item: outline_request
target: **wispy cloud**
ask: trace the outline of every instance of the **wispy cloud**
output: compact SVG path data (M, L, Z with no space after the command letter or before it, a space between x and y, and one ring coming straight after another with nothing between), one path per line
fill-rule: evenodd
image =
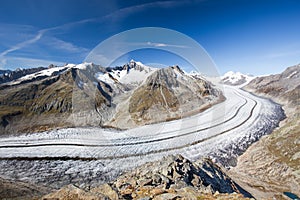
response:
M166 8L183 4L185 2L175 1L156 1L158 2L153 2L137 5L132 6L120 9L107 15L97 18L93 18L85 19L56 26L44 29L39 30L36 35L32 38L24 41L15 45L4 51L0 54L0 58L12 52L23 48L40 40L45 33L52 31L66 29L71 28L74 26L76 26L88 23L100 23L106 20L111 19L116 19L128 14L144 10L145 9L153 7L166 7Z
M149 46L156 47L168 47L183 48L188 48L188 46L182 45L171 44L163 43L158 43L148 42L144 44Z
M0 57L4 57L5 56L9 53L20 49L26 47L26 46L36 42L41 39L41 38L45 32L45 30L40 30L32 39L26 40L22 42L15 45L14 45L8 49L4 51L0 54Z
M121 19L133 13L139 12L147 9L156 7L167 8L177 6L184 4L194 2L192 1L158 1L142 4L136 5L119 9L107 15L95 18L90 18L72 22L44 29L38 30L35 35L31 38L18 43L11 46L6 50L0 53L0 62L3 67L7 62L7 58L8 54L26 47L31 45L41 40L41 38L45 36L46 33L50 33L53 35L60 31L64 32L72 28L89 23L102 23L109 20L116 20ZM56 47L70 52L79 52L83 51L84 52L88 51L87 49L80 47L76 46L76 45L66 41L60 40L52 36L53 38L52 42L56 43ZM185 48L183 46L159 43L151 43L147 44L158 47L165 47L169 46L181 48Z
M103 17L103 19L119 19L124 17L130 14L142 11L146 9L157 7L166 8L174 7L175 6L179 6L183 4L184 4L188 3L184 1L155 1L157 2L153 2L142 4L136 5L128 7L122 8Z
M49 64L48 60L39 59L35 59L19 57L9 56L9 54L14 52L15 51L20 50L33 44L40 41L45 45L48 45L50 48L55 49L61 50L65 52L72 53L80 53L80 54L85 56L88 52L89 50L85 48L77 46L75 44L61 40L53 36L47 36L43 41L42 38L45 37L46 33L52 29L43 29L38 31L37 30L36 34L29 39L23 41L18 43L11 46L6 50L0 53L0 65L2 68L6 66L12 66L12 63L13 63L19 66L19 65L28 66L39 66L43 65L44 66ZM16 25L15 28L21 28ZM52 61L53 63L57 63L57 61ZM11 59L15 60L11 62L10 61ZM32 35L32 33L31 33L27 35ZM32 64L29 63L32 62Z
M67 42L54 37L49 37L48 39L47 37L46 43L47 45L57 49L60 50L66 51L72 53L86 53L90 50L89 49L82 47L76 45L70 42Z

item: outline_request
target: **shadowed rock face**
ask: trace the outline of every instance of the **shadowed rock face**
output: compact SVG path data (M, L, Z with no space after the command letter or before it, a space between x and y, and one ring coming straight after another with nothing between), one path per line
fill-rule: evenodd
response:
M77 69L71 69L57 76L52 76L39 80L32 81L15 85L3 85L0 91L0 112L1 122L0 133L7 133L29 132L33 131L46 130L50 128L72 126L71 115L76 107L73 106L74 99L81 101L79 105L85 105L85 111L89 111L96 114L96 110L103 105L110 106L110 95L108 89L101 86L98 81L96 86L92 84L96 79L88 76L84 72ZM100 125L102 119L96 118L92 121L87 123ZM85 89L79 85L84 81L89 89Z
M150 68L139 63L133 61L121 67L111 68L106 68L93 64L81 64L81 68L74 65L57 68L52 74L48 75L42 70L35 73L32 70L32 77L27 79L23 77L7 83L0 84L0 133L5 134L41 131L57 128L79 126L106 126L125 129L147 124L170 120L197 113L223 100L221 92L213 88L210 83L199 77L187 75L177 66L161 69ZM141 74L146 80L136 78ZM52 66L48 71L56 68ZM140 81L131 81L132 78Z
M116 199L184 199L197 199L201 198L212 199L219 198L246 199L245 197L251 197L251 195L234 182L224 171L210 160L208 159L192 162L179 155L166 157L160 161L148 163L130 172L123 174L113 182L91 189L85 193L85 195L99 198ZM44 197L48 198L59 198L66 194L71 195L75 193L82 195L85 192L72 186L68 186Z

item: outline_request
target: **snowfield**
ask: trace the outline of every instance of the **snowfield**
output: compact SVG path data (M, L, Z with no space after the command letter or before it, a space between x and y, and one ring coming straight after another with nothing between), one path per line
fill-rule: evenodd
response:
M194 160L208 156L227 167L235 165L236 157L246 150L249 145L256 141L262 136L271 132L285 116L280 106L267 99L260 98L233 86L224 86L224 94L227 100L199 114L183 119L156 124L148 125L124 131L91 127L62 129L13 137L0 137L0 174L7 178L24 180L30 182L49 185L55 188L72 183L83 188L96 185L113 178L121 172L149 161L153 161L170 154L181 154L189 159Z

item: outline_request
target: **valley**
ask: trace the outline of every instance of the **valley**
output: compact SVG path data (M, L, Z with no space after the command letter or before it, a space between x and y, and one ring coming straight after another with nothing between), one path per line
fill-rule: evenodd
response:
M193 161L203 157L210 157L216 162L228 167L236 165L236 158L245 151L247 147L264 135L270 133L284 116L283 112L279 105L275 104L269 100L257 97L235 87L224 86L225 101L212 107L201 113L177 120L138 127L133 129L123 130L106 129L93 127L72 128L55 130L18 136L1 137L0 142L1 172L3 176L18 180L20 178L32 183L46 185L56 188L69 184L73 184L85 188L93 187L117 177L119 173L136 167L147 162L158 160L167 155L180 154ZM12 169L7 172L7 168Z
M108 0L65 0L54 2L50 0L0 0L0 189L0 200L216 200L300 200L300 1L292 0L260 1L176 0L136 0L132 1Z

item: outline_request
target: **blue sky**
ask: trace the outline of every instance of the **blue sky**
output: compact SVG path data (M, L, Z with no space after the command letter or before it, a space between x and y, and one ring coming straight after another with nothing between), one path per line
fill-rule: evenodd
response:
M192 38L202 45L214 61L220 73L224 73L230 70L257 75L277 73L292 65L300 63L300 0L198 0L150 1L132 0L128 1L120 0L63 0L59 1L47 0L0 0L0 69L14 69L20 67L28 67L47 66L51 63L57 64L70 63L81 63L91 50L104 40L120 32L139 27L162 27L178 31ZM148 63L159 63L167 65L175 65L174 57L160 51L146 51L132 52L129 57ZM158 60L162 55L164 59Z

